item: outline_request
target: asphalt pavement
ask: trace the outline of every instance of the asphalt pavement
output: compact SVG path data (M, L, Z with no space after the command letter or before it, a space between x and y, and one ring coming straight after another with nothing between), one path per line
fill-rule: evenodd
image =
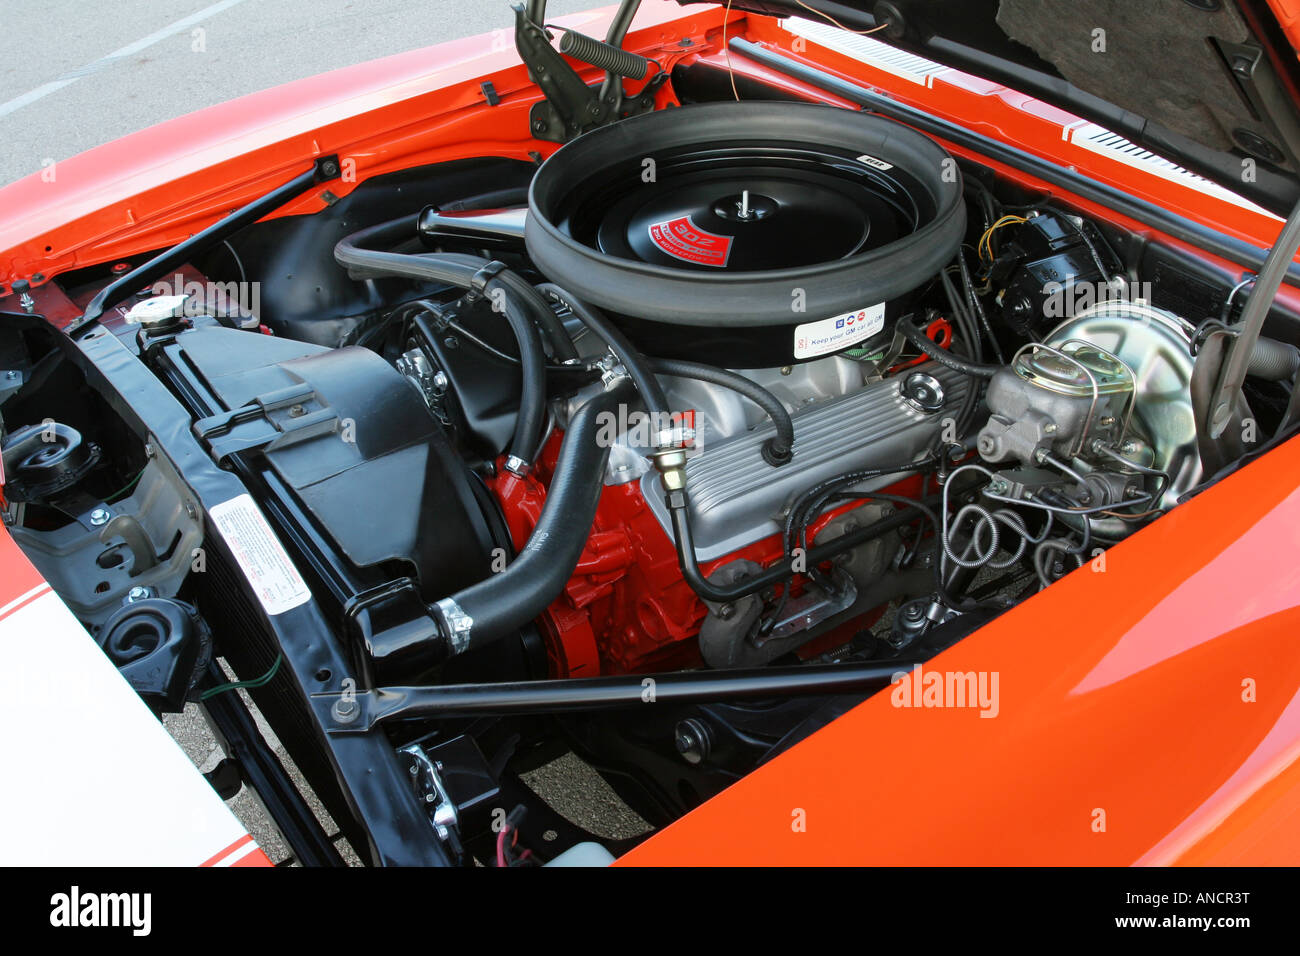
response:
M42 168L47 160L58 161L140 129L195 110L290 81L452 39L504 30L508 41L513 21L510 0L116 0L111 3L88 3L83 0L0 0L0 21L10 45L0 73L0 186ZM608 5L600 0L549 0L547 18Z
M10 45L0 71L0 185L134 131L198 109L293 80L457 38L503 30L508 40L513 19L508 0L127 0L90 4L82 0L0 0L0 21ZM628 836L644 830L644 824L614 796L601 779L574 757L566 757L537 771L529 780L552 797L569 794L560 810L589 829L612 836ZM198 709L192 705L185 713L166 719L168 729L202 771L213 770L222 756ZM289 853L255 796L245 787L229 804L276 863ZM548 17L604 6L601 0L549 0ZM331 834L336 831L316 801L312 801Z

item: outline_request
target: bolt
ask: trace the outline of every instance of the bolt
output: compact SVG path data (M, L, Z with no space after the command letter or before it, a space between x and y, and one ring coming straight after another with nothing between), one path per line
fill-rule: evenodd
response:
M721 619L726 620L734 617L736 610L734 604L722 604L718 609L718 615Z
M306 414L306 410L304 406L300 404L296 404L290 407L289 412L290 417L300 417Z
M356 699L341 698L334 703L332 710L332 714L336 722L345 724L353 722L359 714L359 707Z
M1048 423L1044 425L1043 430L1044 434L1054 434L1058 431L1058 426L1054 423Z
M147 443L144 447L144 451L147 458L153 458L156 454L156 447L151 443Z
M91 512L89 520L92 525L97 527L106 524L111 517L111 512L104 508L96 508Z
M689 718L679 722L674 729L674 746L681 757L689 764L701 764L708 756L711 749L711 743L709 729L703 721L695 718Z
M780 367L780 375L787 376L792 374L792 366L787 366Z
M130 588L126 596L128 603L132 603L146 599L152 596L152 588L137 585Z

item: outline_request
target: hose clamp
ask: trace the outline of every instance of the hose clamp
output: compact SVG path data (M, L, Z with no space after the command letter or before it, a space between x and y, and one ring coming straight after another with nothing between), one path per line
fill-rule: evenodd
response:
M473 295L481 297L486 296L486 288L500 273L508 268L504 263L498 260L492 260L475 272L470 281L470 291Z
M696 438L696 433L695 429L686 425L681 425L660 430L657 434L655 440L655 447L661 449L683 449L691 446Z
M448 643L450 652L453 656L462 652L469 646L474 620L453 598L447 597L436 602L435 607L443 625L444 635Z
M629 377L624 366L620 364L610 365L601 364L600 368L602 369L602 383L605 390L607 391L611 390Z

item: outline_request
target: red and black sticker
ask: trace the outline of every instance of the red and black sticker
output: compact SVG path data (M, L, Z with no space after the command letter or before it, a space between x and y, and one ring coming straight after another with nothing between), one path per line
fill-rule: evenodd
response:
M733 238L714 234L695 226L689 215L649 225L649 236L654 245L668 255L683 261L722 268L727 265Z

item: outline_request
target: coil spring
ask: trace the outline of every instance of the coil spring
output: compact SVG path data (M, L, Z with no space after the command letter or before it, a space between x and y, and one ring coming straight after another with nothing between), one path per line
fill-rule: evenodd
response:
M560 40L559 49L561 53L573 57L596 67L633 80L643 79L649 68L649 59L622 49L572 30L566 30Z

